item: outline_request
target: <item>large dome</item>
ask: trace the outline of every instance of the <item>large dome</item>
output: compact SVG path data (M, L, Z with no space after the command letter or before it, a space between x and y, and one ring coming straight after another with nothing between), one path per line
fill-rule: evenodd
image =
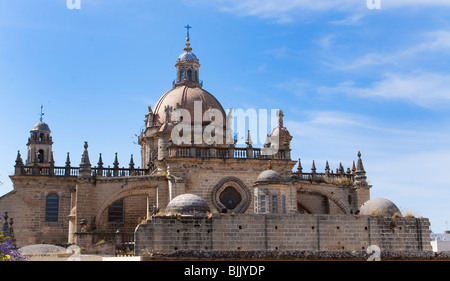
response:
M192 194L183 194L176 197L170 201L165 210L166 215L177 215L179 214L183 216L206 216L210 211L210 209L206 202L199 196Z
M164 94L159 100L154 108L154 112L155 116L153 120L153 125L159 125L163 124L166 120L166 116L165 111L166 106L171 106L173 111L179 106L184 109L188 110L191 116L191 121L194 121L194 101L201 101L202 109L201 115L203 119L203 113L210 108L214 108L219 110L223 116L223 124L226 124L226 115L224 110L220 103L213 95L199 87L191 87L187 85L179 85Z
M398 207L391 201L387 199L383 198L375 198L367 201L361 206L360 210L360 214L363 215L372 215L388 217L392 217L396 213L401 215L401 213Z

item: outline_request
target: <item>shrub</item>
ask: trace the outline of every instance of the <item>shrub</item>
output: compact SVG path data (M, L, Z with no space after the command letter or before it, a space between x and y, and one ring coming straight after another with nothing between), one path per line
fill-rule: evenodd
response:
M24 261L25 257L20 254L15 247L13 242L10 237L8 237L4 236L0 231L0 261ZM2 217L0 214L0 226Z

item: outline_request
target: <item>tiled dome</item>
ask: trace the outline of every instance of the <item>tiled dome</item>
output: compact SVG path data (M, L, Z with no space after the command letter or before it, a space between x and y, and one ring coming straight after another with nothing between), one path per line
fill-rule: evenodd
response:
M187 51L184 52L178 57L178 61L189 61L196 62L198 63L199 61L195 54L191 52Z

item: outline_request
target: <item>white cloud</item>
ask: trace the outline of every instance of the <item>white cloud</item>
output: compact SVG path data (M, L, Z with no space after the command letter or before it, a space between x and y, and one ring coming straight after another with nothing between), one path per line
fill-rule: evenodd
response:
M302 19L306 16L307 12L318 12L331 11L350 12L352 13L366 11L373 11L368 9L366 0L322 0L318 1L310 0L229 0L209 1L203 0L199 1L189 0L184 1L198 4L198 2L209 5L213 5L222 11L240 15L241 16L254 16L269 19L274 19L280 23L287 23ZM446 0L381 0L381 9L407 8L410 7L450 7L450 1ZM334 24L347 24L359 20L358 16L353 16Z
M414 63L417 59L421 59L425 55L434 54L437 52L448 52L450 49L450 32L445 30L439 30L421 34L416 37L423 41L409 47L395 51L387 52L376 52L368 53L358 58L351 60L339 58L335 58L333 62L328 61L326 64L340 70L344 70L348 71L357 70L364 67L368 67L384 65L402 65Z
M330 47L334 42L336 36L333 34L328 34L330 35L326 35L316 40L314 40L314 44L315 43L321 47L321 48L325 49L329 49Z
M382 80L377 81L366 87L358 87L352 81L342 83L335 87L323 87L319 88L319 93L330 94L346 94L361 97L369 97L404 100L422 107L430 107L442 105L448 105L450 102L450 74L428 73L416 73L412 74L385 74Z
M353 25L359 22L360 20L363 16L362 14L355 14L341 20L330 21L331 24L336 25Z

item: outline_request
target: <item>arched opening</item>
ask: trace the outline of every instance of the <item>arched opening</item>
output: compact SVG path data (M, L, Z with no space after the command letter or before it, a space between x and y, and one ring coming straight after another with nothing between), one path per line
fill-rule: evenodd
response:
M192 71L190 68L187 72L187 79L188 81L192 81Z
M196 69L194 72L194 79L197 83L198 81L198 73Z
M48 222L58 222L59 206L59 197L56 193L52 193L47 196L46 200L46 204L45 221Z
M44 163L44 149L43 151L42 149L38 151L37 160L38 163Z
M179 76L179 81L183 81L184 79L184 70L182 69L180 69Z
M123 199L121 200L119 200L110 205L110 206L108 209L108 222L115 223L123 223L124 221L124 217L123 219L124 213L124 207L123 209L124 204Z

